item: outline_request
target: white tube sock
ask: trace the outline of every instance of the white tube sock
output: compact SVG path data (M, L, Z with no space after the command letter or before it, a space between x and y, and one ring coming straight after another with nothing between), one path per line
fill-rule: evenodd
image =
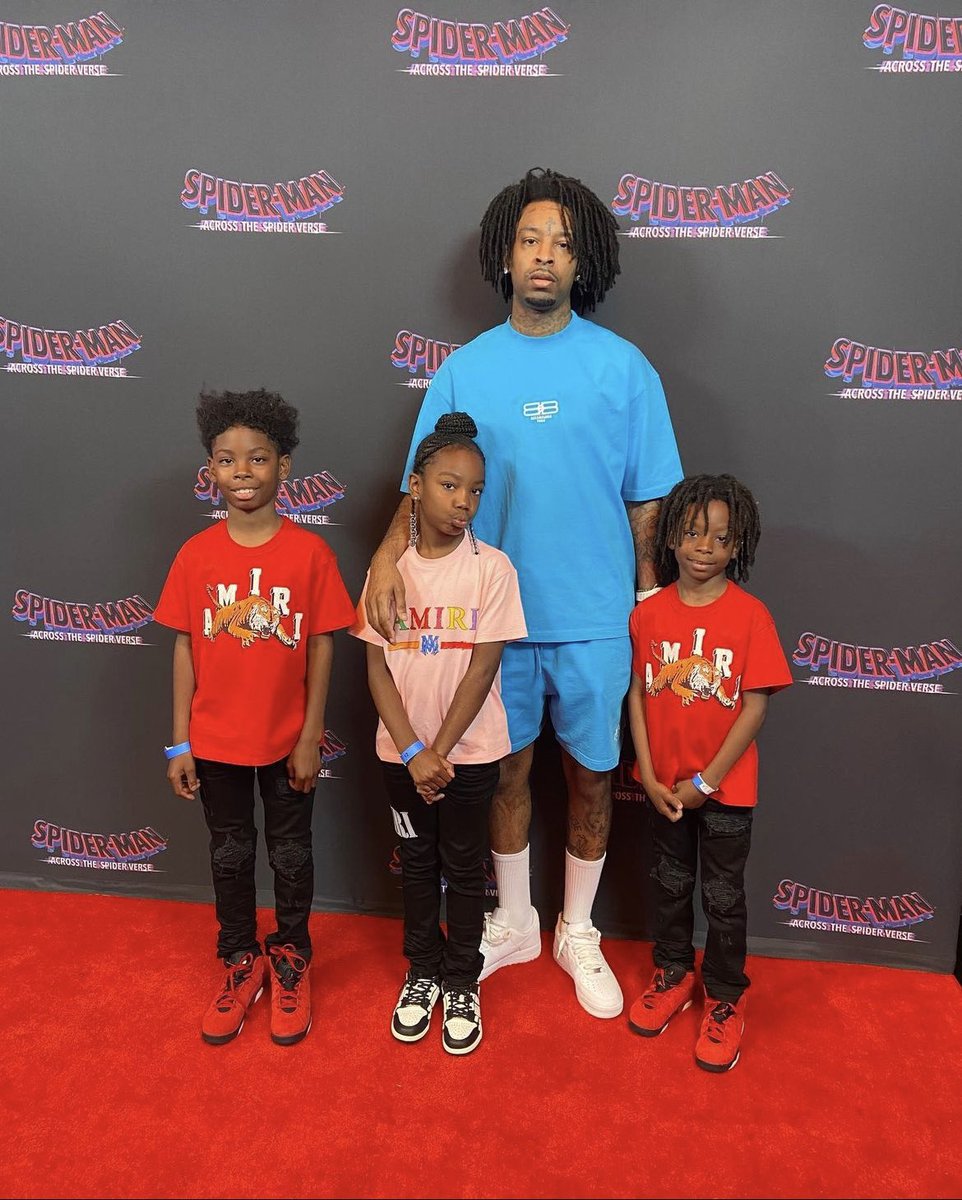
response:
M531 907L529 854L530 846L526 846L522 851L512 854L499 854L492 851L492 857L498 889L498 906L493 917L497 922L517 930L527 929L531 921L530 911Z
M565 890L563 918L569 925L586 928L590 925L592 907L600 880L606 855L597 860L588 861L575 857L566 848L565 855Z

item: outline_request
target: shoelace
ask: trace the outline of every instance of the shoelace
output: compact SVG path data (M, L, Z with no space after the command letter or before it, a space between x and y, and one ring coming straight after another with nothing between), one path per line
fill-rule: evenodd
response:
M307 961L295 951L294 946L286 945L282 947L272 946L270 950L273 967L281 986L279 1002L282 1007L291 1009L296 1006L297 990L303 973L307 968Z
M433 979L422 977L408 980L403 990L398 1006L399 1008L412 1007L419 1007L425 1010L429 1008L431 1000L431 992L436 985Z
M460 991L445 993L446 1002L445 1007L446 1020L462 1019L473 1023L475 1019L475 1005L476 997L474 993L469 991Z
M600 974L604 972L607 966L600 948L600 932L593 927L585 931L577 932L565 932L562 936L562 949L566 942L570 944L580 970L587 973Z
M709 1015L709 1024L705 1034L710 1041L718 1042L722 1040L723 1031L720 1027L735 1014L735 1010L730 1004L724 1002L716 1004Z
M226 1011L234 1001L234 994L242 983L249 977L253 967L253 956L247 955L238 962L228 967L222 992L215 1000L214 1005L219 1011Z
M510 934L510 927L502 924L496 921L491 913L487 912L484 916L484 928L483 939L491 944L497 944L507 939Z

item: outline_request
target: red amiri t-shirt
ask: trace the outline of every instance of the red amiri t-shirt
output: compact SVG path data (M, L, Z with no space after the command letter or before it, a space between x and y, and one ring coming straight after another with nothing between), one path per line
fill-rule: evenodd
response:
M650 750L656 779L669 788L705 769L718 751L742 708L742 694L747 690L781 690L793 681L770 613L761 602L730 581L722 595L708 606L685 606L674 583L635 607L629 621L633 655L632 671L644 684L643 704ZM757 803L757 748L754 740L727 774L712 798L726 805L749 807ZM636 761L633 776L640 780Z
M354 620L354 608L339 574L334 553L319 536L282 519L281 529L267 542L253 549L233 542L224 520L188 540L176 556L153 616L157 622L190 635L196 687L191 707L189 734L194 757L247 766L267 765L289 755L301 733L306 709L307 637L347 627Z

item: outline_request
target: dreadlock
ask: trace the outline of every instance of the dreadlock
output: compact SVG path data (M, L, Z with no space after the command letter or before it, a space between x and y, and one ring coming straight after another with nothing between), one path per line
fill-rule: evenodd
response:
M570 222L569 234L573 254L577 259L579 279L574 283L571 294L571 303L576 312L593 311L613 285L619 272L617 224L613 215L597 196L578 179L559 174L549 169L532 168L520 182L507 186L491 201L482 219L479 255L483 279L501 290L506 301L513 295L511 276L503 270L511 256L521 212L530 203L545 200L556 202L560 207L566 223Z
M478 432L476 424L469 414L463 412L443 413L436 423L435 430L421 441L417 448L413 462L412 473L421 474L427 464L440 450L453 446L466 448L475 452L484 464L484 454L474 440Z
M213 442L220 434L235 426L243 426L264 433L273 443L280 455L289 455L298 444L298 412L279 395L262 389L240 393L230 391L201 393L196 411L198 426L202 442L210 456Z
M688 477L675 486L662 504L655 538L654 565L659 584L665 586L680 577L673 547L679 545L691 518L699 513L708 521L707 509L711 501L725 502L729 511L729 535L737 551L726 567L727 578L745 582L749 577L761 531L757 504L750 490L732 476L725 474L720 476L702 475Z

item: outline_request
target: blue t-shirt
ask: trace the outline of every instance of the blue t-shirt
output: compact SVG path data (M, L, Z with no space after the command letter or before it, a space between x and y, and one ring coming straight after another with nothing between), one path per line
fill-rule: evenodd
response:
M683 476L662 385L655 371L637 348L614 333L574 315L560 332L540 338L520 334L507 322L480 335L447 357L428 388L415 428L401 490L406 491L415 449L444 411L466 411L479 427L477 441L486 456L486 486L474 524L478 538L504 551L517 569L530 642L578 641L626 636L635 587L635 555L625 502L662 498Z

